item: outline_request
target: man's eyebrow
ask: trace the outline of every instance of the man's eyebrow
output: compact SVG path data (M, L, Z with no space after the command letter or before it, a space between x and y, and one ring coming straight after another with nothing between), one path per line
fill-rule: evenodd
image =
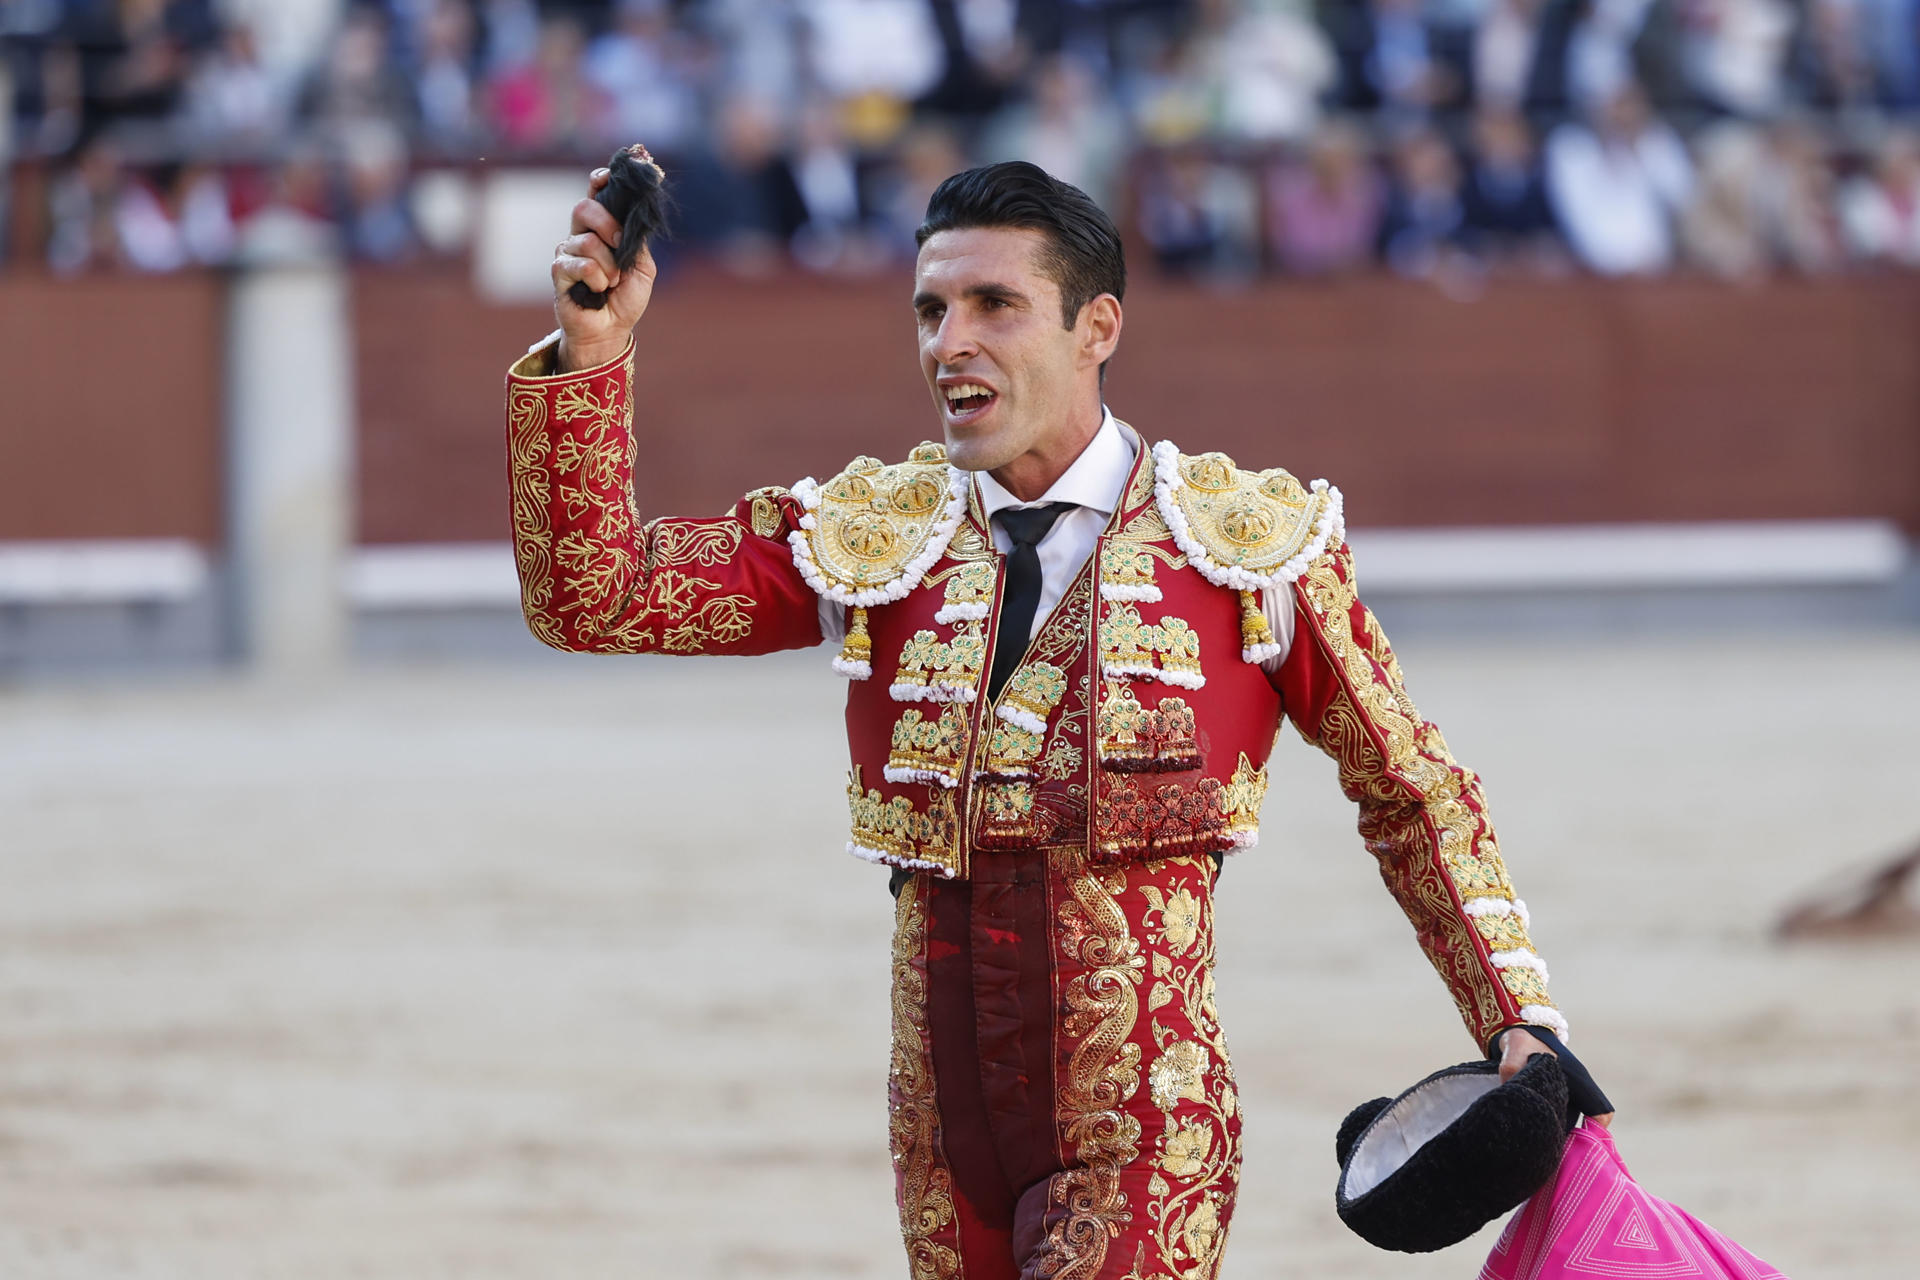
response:
M996 299L1012 303L1025 304L1030 302L1028 295L1011 285L998 282L985 282L969 286L960 292L962 297L977 299ZM914 295L913 308L917 311L931 303L942 301L940 296L930 291L920 291Z

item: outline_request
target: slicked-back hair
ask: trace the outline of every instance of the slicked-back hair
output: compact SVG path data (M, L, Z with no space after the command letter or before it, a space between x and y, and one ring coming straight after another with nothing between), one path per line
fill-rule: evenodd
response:
M1105 292L1124 298L1126 271L1122 242L1112 220L1086 193L1025 161L1010 161L965 170L944 180L931 196L924 220L914 236L918 247L939 231L985 228L1010 228L1040 231L1046 242L1039 255L1039 267L1061 290L1063 327L1072 330L1084 305Z

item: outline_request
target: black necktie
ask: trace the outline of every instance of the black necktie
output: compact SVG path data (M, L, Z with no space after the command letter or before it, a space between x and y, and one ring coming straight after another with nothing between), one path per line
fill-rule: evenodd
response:
M1035 507L1002 509L993 516L1012 540L988 689L989 702L997 698L1026 651L1041 594L1042 577L1037 548L1057 519L1077 504L1058 502Z

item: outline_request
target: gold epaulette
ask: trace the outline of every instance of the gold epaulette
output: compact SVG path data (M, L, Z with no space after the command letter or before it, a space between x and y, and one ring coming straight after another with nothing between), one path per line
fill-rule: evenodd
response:
M1341 493L1323 479L1306 486L1283 468L1251 473L1240 469L1223 453L1184 455L1169 441L1154 445L1157 505L1181 551L1202 575L1217 585L1247 592L1291 584L1311 562L1344 536Z
M969 474L949 468L943 445L926 441L914 449L905 462L890 465L862 456L824 484L803 480L792 489L807 513L789 538L796 566L809 585L823 597L854 607L870 607L905 597L945 551L965 512Z

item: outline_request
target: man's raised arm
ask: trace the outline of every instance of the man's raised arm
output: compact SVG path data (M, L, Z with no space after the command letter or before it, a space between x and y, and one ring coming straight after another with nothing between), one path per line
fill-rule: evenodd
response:
M589 198L574 206L570 235L557 246L552 268L559 330L512 367L507 378L507 436L512 530L524 611L533 634L549 646L572 651L746 654L809 646L821 640L820 601L795 568L787 540L805 513L785 489L757 490L720 518L639 521L634 502L633 328L647 308L657 270L649 249L624 276L614 268L613 253L621 228L605 208ZM608 297L601 310L579 308L566 294L575 280ZM605 169L592 177L588 197L606 182Z

